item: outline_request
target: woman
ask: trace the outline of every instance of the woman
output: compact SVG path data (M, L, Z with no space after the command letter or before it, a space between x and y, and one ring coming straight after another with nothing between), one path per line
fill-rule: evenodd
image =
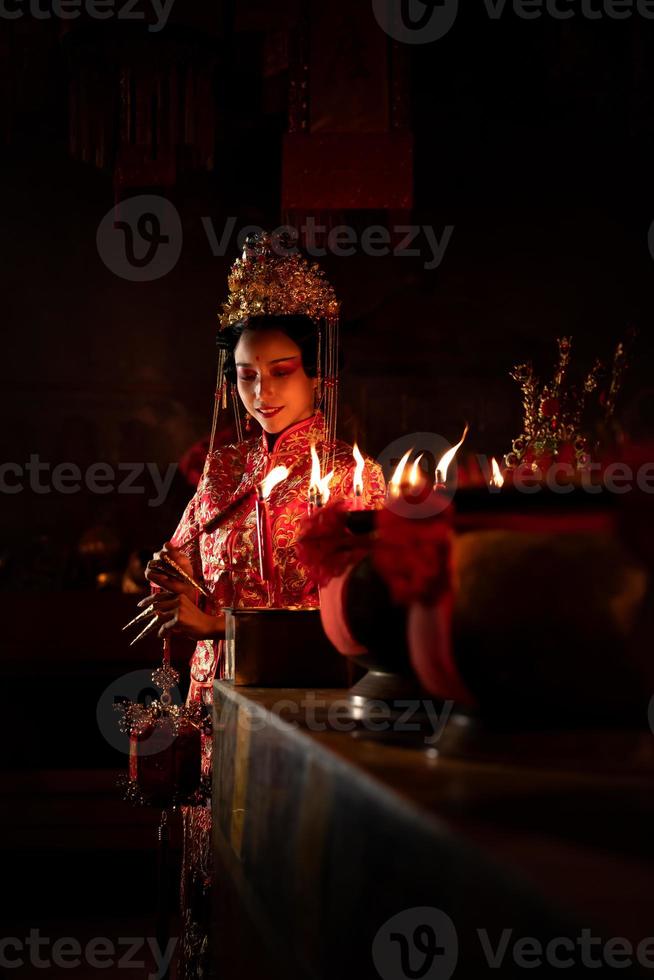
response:
M198 642L191 660L190 700L211 704L213 679L223 671L224 607L266 607L269 595L259 576L255 507L256 488L274 467L284 465L290 475L273 489L269 498L275 564L279 572L278 599L280 605L313 608L319 605L318 589L297 557L295 548L308 502L313 445L327 470L334 472L330 485L331 499L353 498L354 465L351 447L334 439L337 354L335 297L320 272L296 255L278 255L267 238L248 243L230 278L230 296L221 320L217 406L225 402L228 389L233 396L239 430L242 404L251 436L236 444L210 451L197 489L174 535L148 566L147 577L160 591L144 602L154 601L161 635L182 634ZM182 977L208 976L207 922L211 874L209 805L184 808ZM382 506L385 483L379 465L367 459L363 479L363 507ZM210 593L204 600L196 590L160 571L161 553L170 557ZM211 740L205 739L203 763L205 775L210 771Z
M215 642L224 636L224 607L255 607L268 605L267 589L259 578L255 512L255 489L275 466L285 465L290 475L273 489L269 502L276 565L280 572L280 605L310 608L319 606L318 590L296 558L295 547L302 519L306 515L311 467L311 448L314 444L320 458L325 448L325 420L316 408L315 329L308 318L264 316L247 319L232 331L233 348L227 363L227 377L235 374L239 396L250 418L257 420L263 431L240 443L210 452L198 487L170 543L152 560L146 573L150 582L164 590L153 599L161 624L160 635L177 632L199 642L191 662L190 700L201 700L211 688L220 656L220 645ZM353 498L353 466L352 447L338 441L330 463L335 472L329 488L332 499ZM160 554L167 554L212 595L201 608L196 590L158 571ZM379 465L368 460L364 472L364 506L375 507L384 500L384 482ZM211 534L201 534L201 529L227 510L226 516Z

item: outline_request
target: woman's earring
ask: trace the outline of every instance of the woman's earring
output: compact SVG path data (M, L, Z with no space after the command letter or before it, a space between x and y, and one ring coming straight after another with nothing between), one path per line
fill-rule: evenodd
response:
M252 419L249 413L246 413L245 422L245 430L248 434L251 432L252 424Z

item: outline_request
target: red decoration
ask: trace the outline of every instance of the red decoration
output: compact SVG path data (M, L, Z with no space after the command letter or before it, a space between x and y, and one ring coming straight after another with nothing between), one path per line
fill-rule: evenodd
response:
M558 416L561 408L559 400L555 398L549 397L550 398L545 398L541 401L540 410L542 417L552 418Z
M184 719L176 724L166 717L151 721L144 730L130 735L130 757L129 772L142 797L142 802L155 806L166 807L175 802L185 802L193 799L201 785L201 733L197 726Z
M378 514L377 535L373 548L373 557L376 568L388 585L394 602L404 605L415 603L432 604L451 589L451 525L446 516L440 515L432 519L413 520L401 517L386 509Z
M316 510L311 517L305 519L302 529L302 535L297 548L299 560L309 571L313 580L320 586L325 586L334 578L343 574L349 566L356 564L370 553L370 538L365 535L354 534L347 526L347 520L350 508L346 501L336 501L327 506Z

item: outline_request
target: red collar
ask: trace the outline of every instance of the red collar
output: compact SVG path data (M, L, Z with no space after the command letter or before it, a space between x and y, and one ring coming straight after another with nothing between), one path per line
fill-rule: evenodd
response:
M262 451L267 455L274 455L283 450L282 444L291 436L300 433L306 432L307 436L312 435L316 441L322 440L324 433L324 420L321 412L317 412L306 419L292 425L283 431L278 437L271 454L269 451L265 430L261 435L261 443ZM306 442L310 442L309 437Z

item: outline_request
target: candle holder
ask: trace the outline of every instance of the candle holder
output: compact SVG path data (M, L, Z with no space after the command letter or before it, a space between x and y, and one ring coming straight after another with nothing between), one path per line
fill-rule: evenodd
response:
M507 486L500 494L483 487L458 491L452 516L452 594L451 645L429 628L429 609L425 607L417 649L415 629L407 641L407 610L395 605L370 556L351 565L321 590L323 623L328 635L349 660L368 672L349 692L355 708L377 699L392 704L396 700L434 696L476 705L477 716L488 728L508 730L589 725L646 724L654 674L646 652L652 639L648 627L654 602L654 561L651 547L654 505L647 494L621 496L604 491L589 494L581 486L561 495L544 487L532 497ZM372 534L377 514L350 512L347 525L353 533ZM470 701L460 701L457 688L470 695ZM413 618L422 605L414 603L408 611ZM413 522L413 531L420 536L420 522Z
M225 612L226 631L224 680L232 680L236 686L273 688L291 687L336 688L346 687L350 681L347 661L337 653L322 631L319 609L227 608Z
M431 699L411 668L407 638L407 610L393 602L388 587L374 567L370 556L350 568L344 587L336 581L321 590L322 624L337 646L343 647L333 627L344 622L352 643L346 658L366 673L347 691L355 715L370 702L382 702L394 710L401 710L396 703L408 699ZM377 515L376 511L351 511L347 516L347 527L353 534L370 536L375 530Z
M647 532L651 508L650 500L633 495L619 496L599 487L591 494L578 486L561 495L544 486L532 496L509 486L495 494L484 488L459 491L456 498L456 530L453 557L457 585L453 624L453 645L459 672L478 703L480 716L489 728L511 730L633 724L646 719L652 672L641 651L648 635L643 614L652 602L652 569L638 552L638 543Z
M407 610L393 603L388 588L374 568L370 558L366 558L351 570L344 598L345 612L351 633L361 645L366 647L366 653L356 655L352 660L367 673L349 689L348 696L353 707L364 708L370 701L381 701L393 710L400 710L399 702L404 700L430 698L411 668L407 638Z

